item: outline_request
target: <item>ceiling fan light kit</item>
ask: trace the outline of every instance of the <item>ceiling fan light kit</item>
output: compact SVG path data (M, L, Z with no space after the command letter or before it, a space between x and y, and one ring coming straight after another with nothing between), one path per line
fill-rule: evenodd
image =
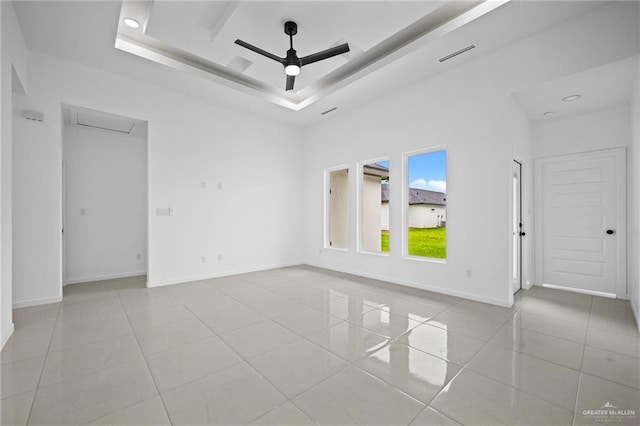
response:
M293 36L297 34L297 24L291 20L284 23L284 32L289 36L290 42L290 47L287 51L286 57L283 58L278 56L238 39L234 42L237 44L254 52L280 63L284 66L285 74L287 75L285 89L287 91L293 90L295 81L295 76L299 74L303 66L349 52L350 50L347 43L324 50L301 58L298 57L296 51L293 47Z

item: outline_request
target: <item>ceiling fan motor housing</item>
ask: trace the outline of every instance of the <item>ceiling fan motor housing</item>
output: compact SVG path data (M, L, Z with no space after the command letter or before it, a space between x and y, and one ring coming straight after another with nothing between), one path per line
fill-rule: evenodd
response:
M300 68L302 66L301 59L298 58L297 54L295 49L290 49L287 51L286 62L284 65L285 67L291 65L296 65Z

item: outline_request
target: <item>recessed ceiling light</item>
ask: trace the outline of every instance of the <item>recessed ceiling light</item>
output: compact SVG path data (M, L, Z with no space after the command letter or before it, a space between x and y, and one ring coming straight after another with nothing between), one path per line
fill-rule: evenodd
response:
M553 111L547 111L542 114L545 116L552 116L556 113Z
M577 94L573 94L575 95L570 95L563 98L562 97L562 101L567 102L569 102L577 100L581 98L581 95Z
M125 18L124 21L125 24L130 27L135 29L139 28L140 24L135 19L131 18Z

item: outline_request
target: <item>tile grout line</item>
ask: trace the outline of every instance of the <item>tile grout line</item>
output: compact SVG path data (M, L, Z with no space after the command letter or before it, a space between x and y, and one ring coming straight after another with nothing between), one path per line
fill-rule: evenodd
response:
M430 404L444 391L444 389L448 386L466 369L471 362L489 343L489 342L509 320L513 318L516 314L522 308L522 304L510 315L503 321L493 334L487 338L480 347L467 361L453 377L445 384L442 387L434 396L429 402L425 408L431 407L435 410ZM455 418L446 415L446 417L450 418L456 422L462 424ZM473 370L469 369L471 371L476 372ZM494 381L494 379L490 379ZM412 421L416 419L414 418ZM420 415L421 413L417 414Z
M26 423L27 425L30 423L37 395L39 390L42 377L47 361L51 347L52 342L56 331L62 310L63 302L61 301L57 312L56 317L55 325L53 329L49 340L49 344L46 351L38 380L35 389Z
M580 395L580 387L582 382L583 376L582 372L579 375L577 387L578 385L578 388L576 394L576 398L573 411L572 418L572 425L575 426L576 422L576 417L578 407L578 403Z
M307 342L337 358L346 364L333 373L297 393L290 398L285 394L258 371L249 360L245 358L226 343L222 337L218 335L215 331L211 330L217 336L235 352L239 355L241 359L249 365L268 383L272 386L286 398L286 401L279 405L278 407L287 402L291 403L303 413L307 417L309 417L306 412L299 407L293 400L310 389L328 380L348 368L353 367L359 370L365 374L369 375L391 387L393 389L412 399L417 401L421 404L425 404L412 396L390 384L378 377L358 367L355 363L345 359L324 348L316 343L308 339L308 337L300 334L277 322L275 323L279 325L300 337L298 340L306 340ZM297 300L288 298L302 306L307 306L319 312L324 313ZM274 348L256 356L262 356L266 354L279 349L280 348ZM191 383L217 373L215 372L188 383ZM300 285L308 285L308 284L291 281L295 284ZM239 300L235 299L244 306L253 309ZM342 320L334 325L334 326L348 321L346 320ZM197 317L187 306L183 305L188 310L195 316ZM389 339L388 344L395 339ZM266 318L274 322L272 318ZM230 366L220 371L230 368ZM379 350L386 346L386 345L378 349ZM259 284L253 284L261 287ZM366 355L360 358L360 359L365 357ZM204 322L203 324L208 327ZM362 327L365 330L370 331Z
M247 365L260 377L284 397L285 401L275 407L272 407L270 411L280 406L289 401L289 398L277 387L257 370L251 363L232 347L217 333L205 323L187 306L182 303L182 301L176 298L180 304L198 320L202 324L208 329L226 346L242 360L229 366L183 384L172 389L172 390L198 381L219 373L242 363ZM268 413L268 412L263 414L259 417L250 421L254 421ZM252 309L245 304L238 301L240 303L244 306ZM164 405L164 399L160 396ZM213 290L217 290L214 287ZM207 283L206 285L210 287Z
M584 341L581 360L580 364L580 368L575 400L574 409L572 415L572 425L575 425L577 414L578 405L580 396L580 388L582 381L584 372L583 374L584 359L586 352L587 340L593 307L593 296L591 296L589 310L589 315L587 319L587 325L585 329Z
M140 343L138 337L135 332L130 319L129 314L123 303L122 298L118 290L114 287L117 296L126 318L135 340L143 360L145 366L148 373L152 380L157 392L157 396L160 400L168 420L173 426L173 422L166 407L166 405L162 397L154 376L153 375L148 365L144 352ZM153 399L155 396L148 399L141 401L139 401L126 407L124 407L120 410L126 409L143 402ZM114 412L100 418L117 413L120 409ZM145 290L148 290L148 287L144 287Z
M425 408L430 407L438 412L435 408L431 407L431 403L443 392L445 388L451 384L465 369L477 374L497 383L498 383L529 395L537 399L550 403L550 402L540 398L537 396L529 392L498 381L486 375L469 368L471 362L486 346L490 344L490 340L498 333L501 328L505 325L522 309L523 303L510 315L504 320L498 328L483 344L465 364L461 366L460 370L451 378L429 402ZM460 423L456 418L446 415L446 417L450 418L456 422ZM569 411L568 409L559 406L555 404L551 404L562 409ZM533 295L534 294L527 296L527 299Z

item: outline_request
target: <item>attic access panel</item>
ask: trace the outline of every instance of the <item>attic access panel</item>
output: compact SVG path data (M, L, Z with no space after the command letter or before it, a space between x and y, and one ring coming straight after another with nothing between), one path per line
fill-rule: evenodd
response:
M194 74L259 97L292 110L300 110L344 86L359 79L381 67L497 8L508 1L405 2L401 1L377 2L164 2L124 0L122 5L115 46L120 49L167 66ZM296 41L296 49L301 56L320 51L341 43L349 43L352 52L305 67L296 80L296 92L286 92L283 85L284 71L277 63L246 50L233 43L238 38L281 56L285 56L289 41L282 29L286 20L294 20L300 25ZM138 28L132 28L124 24L125 18L132 18L140 24Z

